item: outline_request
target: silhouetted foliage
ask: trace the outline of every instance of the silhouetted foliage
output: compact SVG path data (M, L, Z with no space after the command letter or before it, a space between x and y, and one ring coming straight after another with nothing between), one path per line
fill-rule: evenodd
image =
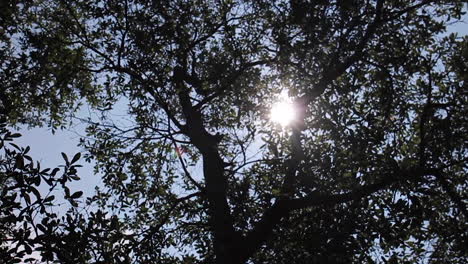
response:
M9 124L49 125L55 129L68 126L82 103L98 112L97 117L80 120L87 123L86 135L80 142L85 160L95 162L95 173L102 177L103 184L94 195L79 203L72 199L81 196L80 192L66 193L65 198L71 199L71 208L60 216L41 212L47 220L26 219L27 226L20 228L18 212L28 211L35 201L18 204L12 194L2 196L14 206L4 212L13 216L5 226L10 241L3 244L4 257L22 258L21 250L39 252L43 259L63 263L461 263L467 262L466 200L467 196L467 86L468 38L446 33L446 26L465 14L462 1L426 0L409 1L391 0L189 1L89 0L10 1L1 22L0 75L2 104ZM3 159L5 175L13 168L30 180L17 190L23 199L34 190L35 179L47 179L51 174L28 176L35 167L20 166L28 151L17 147L16 152L6 151ZM282 127L269 121L269 110L281 92L287 92L296 107L297 117L288 127ZM74 173L77 156L70 161L66 157L65 175ZM40 231L36 235L23 233L36 226ZM12 242L24 247L12 250Z
M75 200L81 196L81 191L71 194L66 182L80 179L76 174L78 165L74 164L79 158L80 154L75 155L70 163L67 159L66 154L62 153L66 162L62 169L58 168L41 168L40 163L34 161L28 154L30 147L23 148L13 143L14 139L20 137L20 133L12 133L6 128L4 121L0 125L0 241L0 260L4 263L17 263L28 260L27 256L32 254L33 250L41 252L44 259L54 260L54 253L59 254L64 249L60 247L54 248L53 243L63 243L62 238L55 237L58 228L63 226L54 210L57 200L53 194L59 185L64 191L64 197L74 206L78 206ZM82 253L74 251L70 246L67 254L76 255L82 255ZM73 230L69 230L68 236L72 236Z

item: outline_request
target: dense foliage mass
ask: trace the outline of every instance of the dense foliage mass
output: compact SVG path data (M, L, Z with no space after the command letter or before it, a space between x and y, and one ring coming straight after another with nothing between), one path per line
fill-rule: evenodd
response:
M80 201L81 190L70 191L65 183L78 179L76 168L80 155L70 159L64 154L65 170L41 170L27 154L29 150L6 142L17 137L2 126L0 176L1 197L0 256L13 263L29 255L53 263L421 263L467 263L467 241L467 119L468 37L446 33L447 26L463 16L463 1L435 0L349 0L207 1L73 0L69 1L41 0L37 1L5 1L0 9L0 106L6 125L47 125L59 130L78 120L87 123L86 136L81 139L85 160L96 163L95 172L104 182L94 196ZM297 117L285 128L269 121L271 106L285 91L294 103ZM71 209L54 214L55 199L40 192L43 183L62 190ZM82 104L95 110L92 119L77 118Z

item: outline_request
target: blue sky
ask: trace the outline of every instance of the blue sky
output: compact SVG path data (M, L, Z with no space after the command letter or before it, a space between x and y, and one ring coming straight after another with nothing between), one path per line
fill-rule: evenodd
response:
M30 146L31 148L29 155L34 159L33 160L39 161L42 168L54 168L65 163L64 162L61 152L65 153L70 157L83 150L77 146L78 145L80 137L77 133L84 135L84 126L77 126L76 128L69 130L59 130L53 135L51 129L46 127L27 129L20 129L19 131L22 135L22 137L15 140L15 144L23 147ZM91 196L94 192L94 187L100 183L100 179L98 175L94 175L93 170L93 165L84 161L82 158L78 164L84 166L78 170L81 180L73 183L70 186L73 191L80 190L84 192L84 196Z

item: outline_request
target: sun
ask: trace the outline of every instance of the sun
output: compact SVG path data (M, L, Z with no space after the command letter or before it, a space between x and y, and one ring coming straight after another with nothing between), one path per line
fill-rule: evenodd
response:
M290 100L284 99L280 101L275 103L274 103L271 109L270 116L270 120L275 123L279 124L284 127L288 125L294 120L296 116L296 112L293 104Z

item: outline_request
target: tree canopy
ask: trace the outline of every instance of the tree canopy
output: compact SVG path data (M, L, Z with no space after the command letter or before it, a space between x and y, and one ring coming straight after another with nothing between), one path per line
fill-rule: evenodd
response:
M32 253L51 263L426 263L467 263L467 241L467 119L468 37L447 32L447 27L465 14L463 1L435 0L281 0L151 1L129 0L41 0L37 1L5 1L0 8L0 109L2 113L0 178L1 196L0 227L3 231L0 257L17 263ZM63 153L65 165L59 170L44 170L27 155L29 149L7 143L20 135L9 132L5 125L49 126L54 129L67 128L73 122L87 123L86 134L80 141L84 153L69 157ZM94 196L81 199L82 190L70 190L67 183L79 179L79 162L94 161L96 177L102 177L103 184ZM288 94L297 114L287 127L270 121L270 110L283 94ZM56 213L57 199L39 192L41 183L62 191L70 209ZM83 105L94 110L94 118L83 118L78 112Z

